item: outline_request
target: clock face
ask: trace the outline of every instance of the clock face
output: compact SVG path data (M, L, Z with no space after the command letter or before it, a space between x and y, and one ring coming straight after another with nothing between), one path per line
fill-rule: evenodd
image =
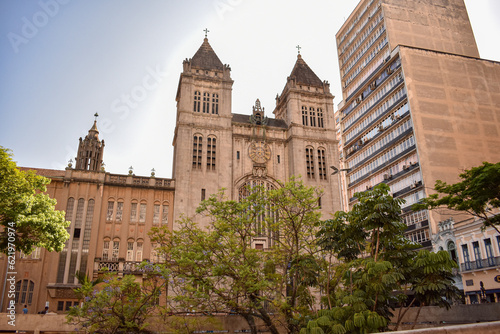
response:
M271 154L271 150L269 145L263 142L253 142L250 144L249 151L249 155L252 160L253 161L257 163L263 163L267 162L270 158Z

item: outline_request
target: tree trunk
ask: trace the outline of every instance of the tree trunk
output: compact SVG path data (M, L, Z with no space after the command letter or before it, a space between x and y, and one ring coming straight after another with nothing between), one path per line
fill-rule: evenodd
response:
M418 318L421 310L424 305L424 303L422 303L419 307L419 308L416 315L414 322L411 328L413 330L415 328L417 321Z
M255 323L254 317L251 314L245 313L240 314L244 317L248 324L250 328L251 334L257 334L257 329Z
M267 312L262 306L260 302L257 302L257 299L255 295L250 295L249 297L256 310L258 311L261 317L265 324L268 328L271 333L272 334L280 334L274 323L270 317L269 316Z
M397 331L400 325L403 318L413 304L416 300L415 297L407 308L406 306L406 308L402 315L401 312L402 308L403 310L403 306L400 306L399 312L396 325L394 329L394 331Z

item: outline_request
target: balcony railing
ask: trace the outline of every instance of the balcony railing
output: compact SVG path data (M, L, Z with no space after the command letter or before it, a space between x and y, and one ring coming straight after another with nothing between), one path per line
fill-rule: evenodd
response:
M113 272L127 274L133 274L142 273L139 269L140 261L124 261L123 259L113 260L102 260L96 257L94 267L94 272L96 273L100 271L106 270L109 272Z
M496 267L500 267L500 256L498 257L492 257L484 259L472 261L468 261L463 263L461 263L461 271L463 272L479 270Z

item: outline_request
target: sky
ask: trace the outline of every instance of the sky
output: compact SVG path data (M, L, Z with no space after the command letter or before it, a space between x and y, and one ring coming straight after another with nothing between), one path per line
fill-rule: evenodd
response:
M259 97L267 116L272 118L276 95L281 92L297 58L297 44L303 58L320 79L330 81L335 106L341 102L341 95L335 35L357 4L359 0L266 0L147 0L1 0L0 5L0 146L11 149L19 166L55 169L64 169L76 155L79 139L87 134L93 123L95 113L100 114L97 121L100 139L105 140L104 161L108 172L127 175L130 165L136 175L149 176L153 167L157 177L171 178L176 107L175 97L183 60L192 57L201 45L207 28L209 42L221 61L231 66L231 76L234 81L232 99L233 113L250 114L255 101ZM500 0L465 0L481 58L500 61Z

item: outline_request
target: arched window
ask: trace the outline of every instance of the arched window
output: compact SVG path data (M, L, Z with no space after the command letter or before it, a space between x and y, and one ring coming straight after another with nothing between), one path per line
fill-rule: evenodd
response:
M450 240L447 244L447 250L449 253L452 260L458 263L456 248L456 246L454 242Z
M326 172L326 166L325 149L321 147L317 150L318 159L319 179L321 180L325 180L327 179Z
M193 140L193 158L192 165L193 169L201 169L202 161L202 147L203 137L200 135L194 135Z
M302 122L304 126L308 126L308 111L306 106L302 106Z
M131 204L131 205L130 224L134 224L138 221L137 220L138 204L136 200L134 200Z
M113 241L113 246L112 250L111 259L113 261L117 261L119 256L120 240L117 238L116 237Z
M15 296L15 302L21 304L25 304L32 305L34 286L34 282L30 280L24 279L25 280L21 280L17 281L16 285Z
M212 95L212 114L218 114L218 108L219 98L218 94L214 93Z
M147 203L143 201L140 203L139 210L139 223L144 224L146 220L146 217Z
M133 239L129 239L127 243L127 250L126 261L133 261L134 259L134 241Z
M193 111L196 112L200 112L200 107L201 93L199 91L195 91L194 94L194 106Z
M109 253L110 255L110 239L104 239L103 245L102 258L103 261L108 261L110 258Z
M266 212L263 216L259 217L255 220L253 228L257 236L267 238L268 242L268 247L272 246L274 242L273 240L277 240L279 237L279 232L270 228L266 228L266 223L265 225L266 217L271 220L275 220L278 218L274 210L270 206L265 209ZM271 190L276 188L272 183L265 180L259 179L251 179L241 185L238 189L239 196L239 200L242 200L250 194L254 188L258 187L262 187L266 190ZM257 247L257 244L254 246Z
M314 150L313 148L309 146L308 148L307 146L305 150L306 154L306 169L307 177L311 179L314 179L315 177L314 166Z
M216 168L216 137L210 135L207 139L207 171L210 170L215 170Z

